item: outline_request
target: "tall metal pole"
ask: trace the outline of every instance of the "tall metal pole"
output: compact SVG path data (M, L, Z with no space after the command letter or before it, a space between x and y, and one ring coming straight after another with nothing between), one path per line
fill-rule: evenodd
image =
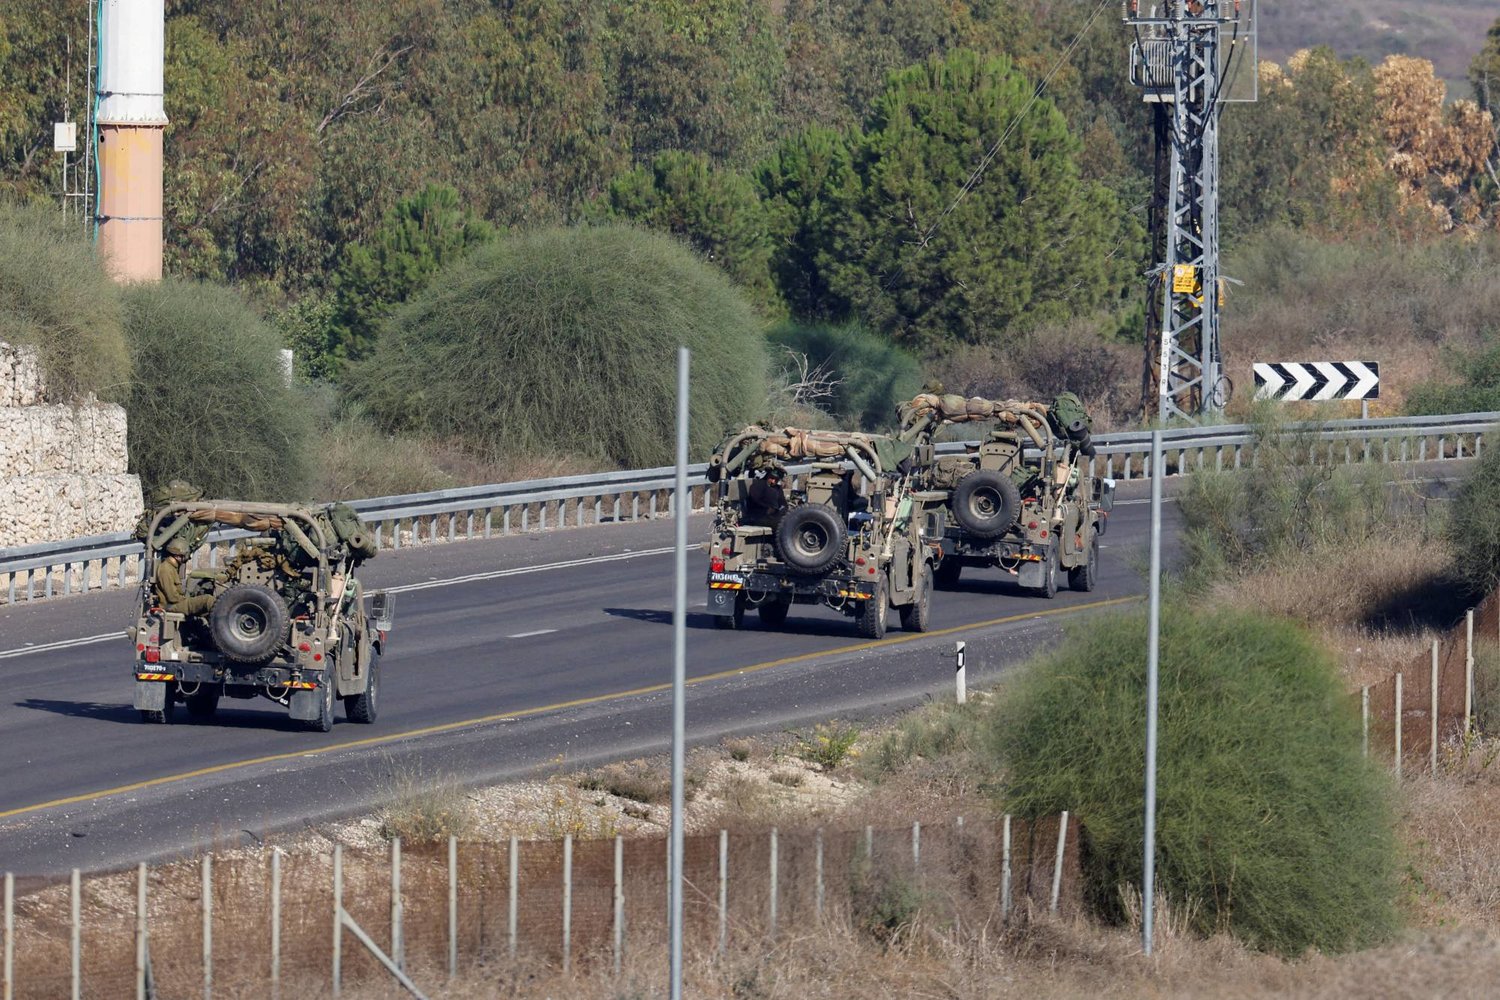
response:
M669 870L670 1000L682 1000L683 914L682 890L684 837L685 685L686 563L688 517L692 506L687 483L687 461L689 414L689 379L690 351L683 346L678 352L678 394L675 502L676 524L674 619L673 724L671 778L670 862Z
M1154 909L1156 772L1160 612L1161 539L1161 510L1163 475L1163 461L1161 431L1154 430L1151 441L1151 462L1152 466L1147 697L1145 781L1144 850L1142 892L1142 928L1144 953L1149 956L1152 952Z

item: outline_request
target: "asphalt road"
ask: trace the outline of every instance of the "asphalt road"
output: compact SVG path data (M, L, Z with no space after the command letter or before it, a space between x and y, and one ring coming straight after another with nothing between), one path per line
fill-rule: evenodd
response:
M142 725L131 705L131 650L122 630L131 621L133 592L96 594L0 611L0 742L8 760L0 775L0 870L51 877L74 867L98 871L171 856L211 843L236 843L358 812L392 793L403 778L452 778L475 784L665 750L670 734L672 524L661 520L384 553L362 572L367 586L398 589L392 646L383 662L381 716L373 727L340 722L330 735L303 731L270 701L224 701L213 722ZM691 553L688 652L690 741L704 744L734 733L775 730L841 715L871 715L952 693L953 640L967 640L970 685L981 684L1056 638L1066 620L1142 594L1149 513L1138 484L1125 484L1104 538L1098 588L1089 595L1064 590L1050 603L1006 585L997 570L967 571L957 589L934 594L931 634L907 635L897 626L878 644L860 639L851 620L826 609L797 606L783 631L762 631L751 614L744 632L718 631L702 609L704 555ZM702 539L708 519L696 517L691 538ZM1169 506L1168 531L1176 535L1175 506Z

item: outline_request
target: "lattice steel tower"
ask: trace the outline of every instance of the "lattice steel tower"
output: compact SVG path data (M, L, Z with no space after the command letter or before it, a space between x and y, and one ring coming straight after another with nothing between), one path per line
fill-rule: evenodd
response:
M1134 32L1130 63L1131 81L1143 89L1144 100L1153 104L1156 163L1150 223L1153 265L1148 275L1146 359L1143 371L1143 406L1147 418L1200 420L1222 411L1232 387L1223 370L1219 331L1219 308L1222 291L1219 254L1219 115L1225 102L1248 99L1225 88L1225 80L1238 79L1242 67L1248 68L1251 101L1256 73L1254 4L1231 0L1169 0L1145 11L1136 0L1126 0L1122 18Z

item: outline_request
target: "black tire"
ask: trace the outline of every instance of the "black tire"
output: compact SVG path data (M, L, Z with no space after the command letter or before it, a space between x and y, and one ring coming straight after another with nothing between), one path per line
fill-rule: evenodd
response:
M900 620L903 631L920 633L930 630L930 604L934 581L933 570L924 563L920 571L920 578L917 584L917 594L913 603L900 609Z
M189 716L196 720L207 720L213 718L216 713L222 692L222 686L217 684L200 684L197 690L184 698Z
M948 589L957 585L963 569L963 564L955 557L948 557L939 562L934 572L934 583L938 589Z
M1095 589L1097 578L1097 569L1099 545L1097 535L1092 536L1085 563L1068 571L1069 586L1073 591L1090 592Z
M847 530L838 512L824 504L802 504L788 510L774 529L775 548L782 561L797 572L812 575L824 573L844 555L847 545Z
M363 724L370 724L376 721L379 705L379 672L380 656L372 650L368 670L367 685L365 691L355 695L347 696L343 698L345 717L352 722Z
M954 518L965 531L977 539L984 540L996 538L1012 526L1020 509L1019 488L1008 478L995 470L978 470L961 479L954 493L952 507Z
M886 632L889 606L883 581L876 581L872 597L860 603L856 613L856 621L859 634L867 639L878 640L883 638Z
M325 671L319 682L320 686L317 692L320 697L318 716L307 723L309 728L319 732L328 733L333 729L336 698L335 689L337 681L331 668Z
M714 620L716 628L724 630L738 630L743 628L746 601L742 592L738 592L735 599L734 608L732 615L714 615Z
M791 605L790 601L778 599L770 599L758 606L758 612L761 625L770 628L779 628L783 626L787 618Z
M1049 546L1043 561L1044 573L1044 582L1042 587L1037 590L1038 595L1046 599L1054 599L1058 592L1059 562L1057 544L1055 539Z
M282 598L267 587L255 584L239 584L230 588L215 601L209 616L210 633L216 646L226 658L239 663L259 666L270 660L287 639L290 615Z

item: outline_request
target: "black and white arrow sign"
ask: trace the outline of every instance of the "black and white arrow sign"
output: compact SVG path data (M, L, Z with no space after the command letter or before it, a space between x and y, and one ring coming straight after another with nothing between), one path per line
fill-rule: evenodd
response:
M1333 400L1363 400L1379 398L1379 365L1375 362L1311 362L1299 363L1284 362L1280 363L1254 363L1253 368L1256 387L1255 399L1328 401Z

